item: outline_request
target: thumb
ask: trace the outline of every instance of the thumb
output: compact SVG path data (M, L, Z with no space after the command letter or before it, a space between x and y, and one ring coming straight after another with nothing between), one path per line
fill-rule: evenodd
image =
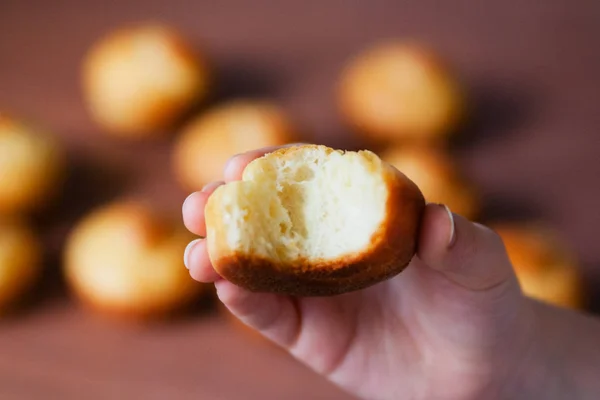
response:
M478 223L474 223L459 215L452 213L447 206L435 204L428 204L423 217L418 249L418 256L428 267L440 272L448 279L458 285L474 291L486 290L515 278L513 270L500 237L492 230Z

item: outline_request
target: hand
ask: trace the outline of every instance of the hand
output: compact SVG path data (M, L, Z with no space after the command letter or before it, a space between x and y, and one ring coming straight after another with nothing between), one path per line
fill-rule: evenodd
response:
M211 266L204 241L200 239L191 243L186 250L185 261L192 277L200 282L214 282L220 299L231 312L244 322L287 350L297 358L350 393L366 399L466 399L517 398L514 393L524 390L526 384L521 381L534 355L534 303L523 296L499 237L490 229L453 214L443 205L428 204L424 213L417 255L405 271L393 278L364 290L333 297L317 298L296 298L264 293L251 293L221 278ZM209 196L222 182L216 182L189 196L183 207L184 221L189 230L200 236L205 236L204 208ZM230 160L224 172L225 182L239 180L246 165L254 159L274 149L265 149L239 155Z

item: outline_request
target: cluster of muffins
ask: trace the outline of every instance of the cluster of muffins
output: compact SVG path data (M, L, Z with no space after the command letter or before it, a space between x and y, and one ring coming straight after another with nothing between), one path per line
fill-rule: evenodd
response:
M156 209L139 201L120 200L90 211L71 231L64 248L63 271L67 281L78 297L95 310L138 318L145 318L169 314L180 309L202 293L203 286L191 280L183 265L182 255L186 245L191 239L190 235L175 219L164 216ZM53 210L49 205L60 200L67 171L66 151L56 138L47 129L18 117L0 113L0 313L14 311L32 294L44 271L45 248L34 226L36 218Z
M292 122L284 110L270 100L236 98L217 103L210 101L216 84L214 67L206 56L192 46L182 34L172 27L158 23L142 23L114 29L92 44L82 60L80 83L88 116L103 133L121 141L164 140L168 146L167 136L178 132L172 146L172 169L174 177L186 191L200 190L205 184L221 178L223 167L231 155L258 147L287 144L297 138ZM208 292L208 286L193 281L183 263L184 248L194 237L182 226L181 217L164 213L149 201L133 198L120 198L87 210L67 235L62 251L62 274L70 290L86 310L113 317L138 320L163 318L184 309ZM35 285L42 275L44 263L44 247L31 221L63 193L63 181L68 172L66 149L50 131L20 116L0 114L0 272L0 310L11 310L35 290Z
M339 110L345 121L368 145L379 151L381 157L404 173L419 186L428 202L444 203L456 212L469 218L477 218L480 206L479 200L475 191L465 179L454 161L446 150L447 139L458 131L466 116L466 97L458 78L434 50L416 42L391 41L375 45L354 57L342 72L337 92Z
M6 113L0 113L0 313L10 310L20 302L41 277L43 270L43 250L40 239L37 235L30 221L30 215L43 211L45 206L56 199L65 175L64 155L60 144L46 129L30 121L20 120Z
M81 82L84 100L90 117L105 133L121 140L160 140L172 132L178 132L172 146L172 171L174 177L186 191L199 190L209 182L220 179L226 161L232 155L256 148L291 143L301 138L287 112L271 100L235 98L212 103L217 73L208 57L191 46L179 31L162 24L138 24L117 29L94 42L83 60ZM352 58L341 72L336 88L336 97L340 115L351 131L419 186L428 202L445 203L455 212L473 220L480 217L481 203L476 190L465 178L447 148L448 139L459 130L467 115L467 98L457 76L435 51L415 42L392 41L373 46ZM164 215L151 205L135 200L117 200L91 210L70 230L63 252L64 278L75 295L89 310L140 319L159 317L182 309L206 292L206 286L192 281L183 265L184 248L191 238L177 219ZM31 292L43 269L43 246L28 222L28 217L43 210L60 192L67 168L65 152L58 140L43 127L15 116L0 113L0 310L7 309ZM549 229L527 223L499 226L498 231L504 239L525 293L543 300L570 307L582 307L582 293L574 257Z
M338 88L338 104L345 121L371 146L379 150L381 157L406 175L418 185L428 202L445 204L454 212L472 220L482 220L481 208L482 202L476 188L466 178L452 157L448 144L451 137L459 132L468 116L467 96L458 78L441 56L431 49L413 42L396 41L378 44L359 54L350 61L342 73ZM525 295L563 307L580 308L585 307L585 296L576 258L564 239L548 225L538 221L504 222L491 223L503 240Z

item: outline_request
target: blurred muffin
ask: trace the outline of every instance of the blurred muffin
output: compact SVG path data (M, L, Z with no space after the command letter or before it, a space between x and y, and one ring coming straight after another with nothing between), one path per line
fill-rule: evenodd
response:
M368 49L351 60L342 72L338 87L338 102L342 116L371 142L389 143L400 140L421 141L436 140L451 133L464 116L464 98L456 78L433 51L415 43L407 43L398 41L379 44Z
M507 251L521 285L523 292L527 295L536 299L560 306L572 308L578 308L583 307L584 300L582 284L578 271L575 257L555 232L540 224L526 224L506 223L492 226L503 240Z
M440 203L447 205L452 211L469 219L475 219L479 212L479 200L474 190L462 177L457 167L446 153L434 147L416 146L400 146L390 148L381 154L382 159L391 164L417 184L424 195L427 202Z
M181 185L190 190L198 190L211 181L223 179L223 170L227 160L233 155L258 148L277 145L282 145L293 141L294 135L292 125L284 111L274 104L264 101L236 100L216 107L199 116L185 127L174 148L173 160L175 173Z
M92 47L85 57L83 65L83 92L90 113L95 122L112 134L123 137L140 138L163 134L196 103L204 99L209 91L210 72L207 62L191 48L175 30L164 25L154 24L141 24L115 30L99 40Z
M38 280L42 271L42 251L38 240L30 229L23 224L12 221L2 220L0 223L0 312L5 311L17 303L25 297L28 291Z
M134 318L144 318L160 317L177 311L197 298L204 290L206 286L193 281L183 263L184 249L192 238L185 229L159 215L155 211L140 203L123 201L109 204L93 211L74 228L67 241L65 259L65 273L67 281L80 299L96 310Z
M64 174L64 155L57 141L41 128L27 122L18 120L0 112L0 215L21 214L38 210L54 198L60 188Z

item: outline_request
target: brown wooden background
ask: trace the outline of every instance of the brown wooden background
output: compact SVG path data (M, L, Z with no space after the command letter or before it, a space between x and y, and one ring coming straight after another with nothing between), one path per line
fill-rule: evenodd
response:
M600 155L600 2L595 0L413 1L222 1L108 1L50 1L0 0L0 108L37 118L58 132L70 151L73 167L65 195L55 211L41 219L40 231L48 241L50 271L36 302L25 312L0 322L0 399L72 398L219 399L344 399L343 394L277 350L234 329L216 311L197 311L193 316L165 325L143 327L109 322L87 314L71 301L55 274L61 242L72 223L89 207L119 195L144 195L177 213L185 195L172 180L169 168L169 143L126 143L105 137L89 120L82 105L79 88L79 62L88 45L102 33L122 23L153 19L174 24L216 61L221 75L220 98L239 96L267 96L281 102L304 129L308 139L342 147L356 147L335 113L332 91L336 77L347 57L380 38L413 37L434 45L453 62L470 88L478 108L466 140L454 149L467 174L484 192L488 218L540 217L556 225L573 244L592 290L600 291Z

